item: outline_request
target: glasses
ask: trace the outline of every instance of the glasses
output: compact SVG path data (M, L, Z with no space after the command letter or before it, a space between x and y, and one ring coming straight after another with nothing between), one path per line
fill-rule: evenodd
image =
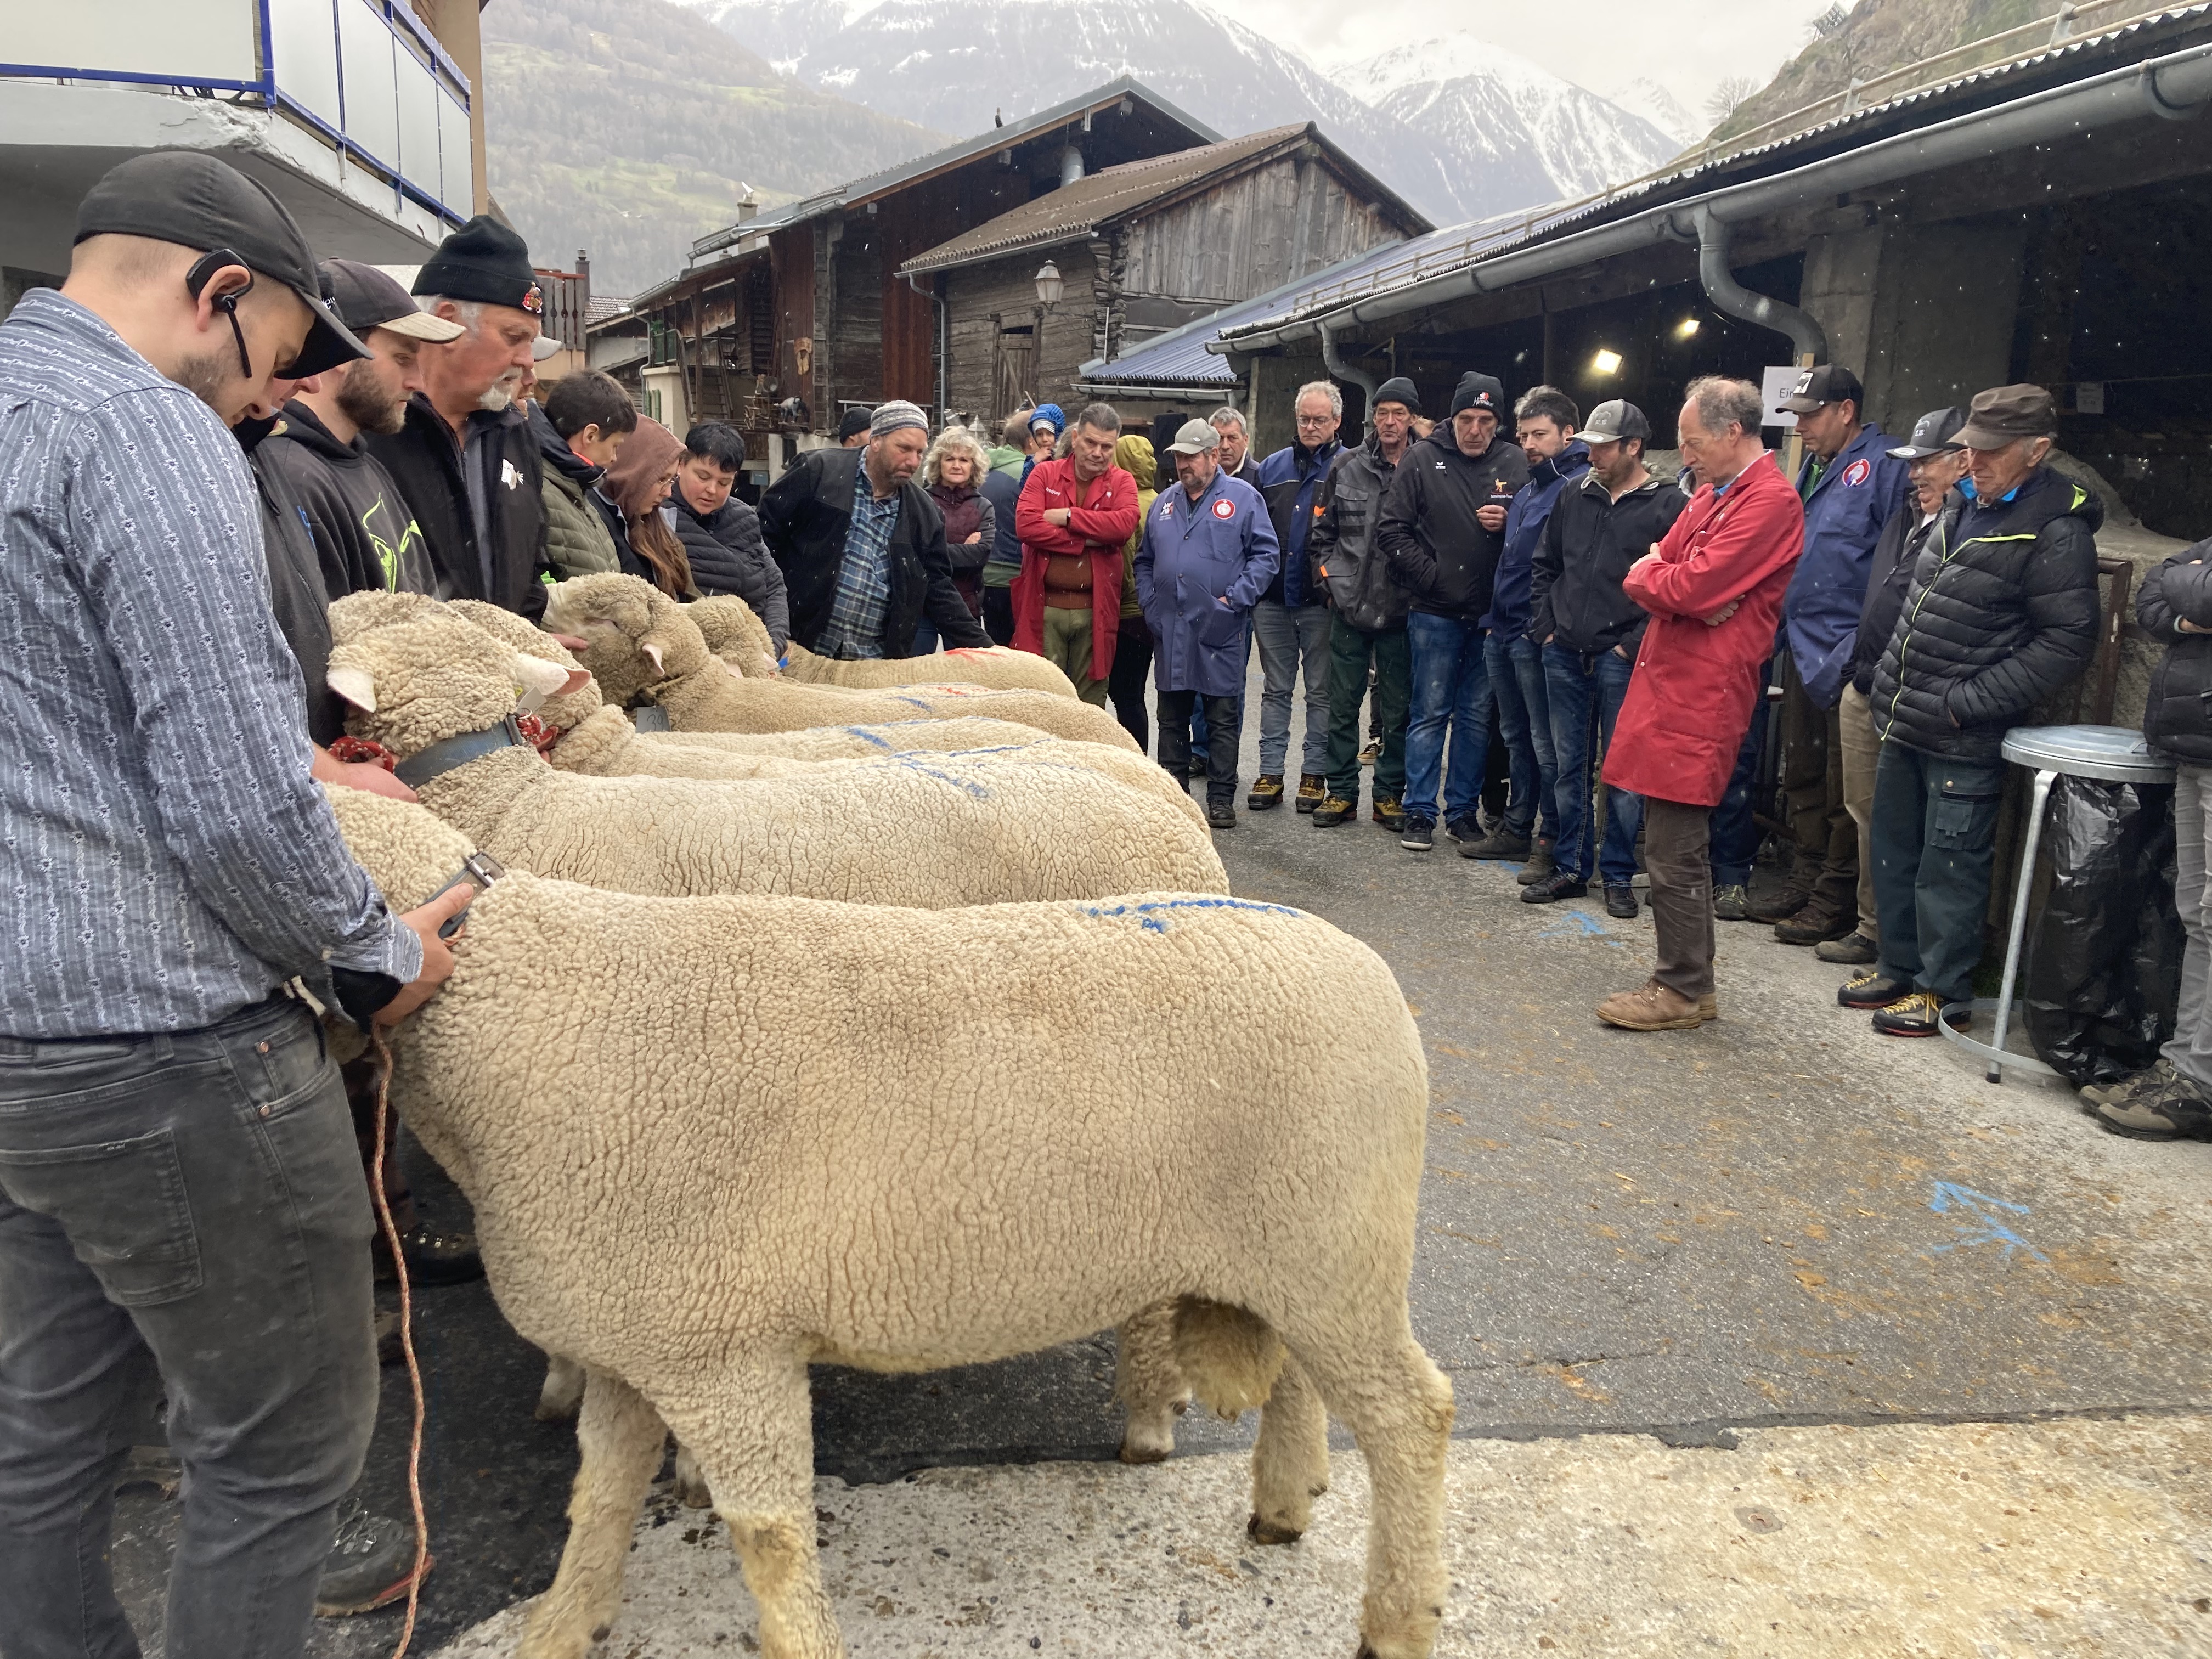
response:
M1325 426L1339 417L1331 415L1299 415L1296 417L1297 424L1301 427L1314 426Z

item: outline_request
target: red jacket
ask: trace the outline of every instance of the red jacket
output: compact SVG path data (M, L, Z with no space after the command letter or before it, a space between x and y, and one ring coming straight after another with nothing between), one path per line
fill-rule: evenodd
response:
M1082 506L1076 505L1077 482L1072 457L1042 462L1034 468L1016 503L1016 531L1022 545L1023 566L1011 589L1015 648L1042 655L1046 559L1051 555L1091 556L1092 598L1091 678L1105 679L1113 665L1123 590L1123 549L1137 528L1140 514L1138 486L1129 472L1112 465L1090 484ZM1069 507L1072 518L1066 528L1048 523L1042 514L1055 507Z
M1661 541L1657 558L1632 565L1623 583L1626 595L1651 613L1603 769L1606 784L1686 805L1717 805L1724 796L1737 753L1760 696L1762 667L1772 653L1781 605L1803 544L1802 504L1769 456L1754 462L1721 494L1702 487ZM1726 622L1710 627L1702 620L1735 599L1741 603Z

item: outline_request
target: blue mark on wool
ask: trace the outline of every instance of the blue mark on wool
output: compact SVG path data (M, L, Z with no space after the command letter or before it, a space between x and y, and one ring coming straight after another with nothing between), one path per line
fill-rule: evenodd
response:
M2003 1259L2008 1262L2017 1249L2024 1249L2037 1261L2047 1263L2051 1258L2022 1238L1994 1212L2000 1211L2023 1217L2033 1213L2028 1206L1982 1194L1953 1182L1937 1181L1929 1206L1935 1212L1955 1216L1954 1231L1960 1236L1952 1243L1935 1245L1936 1253L1986 1244L2002 1244Z
M1584 911L1570 908L1557 913L1557 920L1535 936L1539 943L1565 939L1595 939L1614 948L1626 948L1595 917Z
M859 738L888 751L896 752L891 744L876 733L863 726L849 726L842 728L847 733Z
M955 777L940 769L945 757L930 751L909 751L902 753L895 753L890 757L893 763L963 791L973 799L984 800L991 799L991 791L974 780Z
M932 711L933 705L925 700L908 696L894 694L894 700L905 703L908 706L923 711L927 714Z
M1113 919L1133 915L1138 917L1142 930L1161 934L1168 931L1168 922L1161 919L1159 913L1184 909L1229 909L1293 916L1302 914L1291 907L1225 897L1192 897L1129 905L1086 907L1083 914L1095 919Z

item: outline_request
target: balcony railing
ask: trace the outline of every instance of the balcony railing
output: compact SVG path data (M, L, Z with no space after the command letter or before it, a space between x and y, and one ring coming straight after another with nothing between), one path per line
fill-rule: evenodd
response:
M404 0L78 0L73 4L23 4L11 15L0 47L0 76L115 83L220 97L276 111L311 130L338 153L380 174L400 195L455 223L469 216L474 198L469 81Z

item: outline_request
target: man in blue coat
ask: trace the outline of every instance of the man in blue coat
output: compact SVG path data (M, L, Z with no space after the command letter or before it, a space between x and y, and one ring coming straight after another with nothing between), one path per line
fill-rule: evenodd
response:
M1805 512L1804 550L1785 597L1776 667L1784 690L1781 779L1796 858L1786 887L1747 906L1752 920L1773 923L1781 942L1808 945L1844 939L1859 928L1857 830L1846 805L1839 711L1876 543L1906 496L1907 465L1887 453L1895 441L1877 425L1862 422L1862 385L1851 370L1832 363L1807 370L1778 408L1794 414L1808 453L1797 482Z
M1234 826L1241 726L1238 696L1243 684L1247 617L1279 568L1279 547L1265 505L1256 490L1220 471L1218 432L1204 420L1186 422L1170 447L1181 488L1161 491L1146 515L1133 570L1139 601L1157 643L1155 669L1159 726L1158 759L1171 776L1184 781L1188 772L1191 714L1200 698L1212 732L1206 765L1208 822L1217 829Z
M1321 489L1343 446L1337 440L1342 416L1342 392L1324 380L1301 386L1294 400L1297 441L1267 457L1260 465L1257 483L1281 552L1279 571L1255 610L1255 633L1263 673L1258 777L1246 805L1254 810L1273 808L1284 799L1290 722L1297 676L1303 667L1306 684L1304 733L1296 811L1310 814L1324 799L1328 762L1329 617L1321 585L1310 580L1305 550Z

